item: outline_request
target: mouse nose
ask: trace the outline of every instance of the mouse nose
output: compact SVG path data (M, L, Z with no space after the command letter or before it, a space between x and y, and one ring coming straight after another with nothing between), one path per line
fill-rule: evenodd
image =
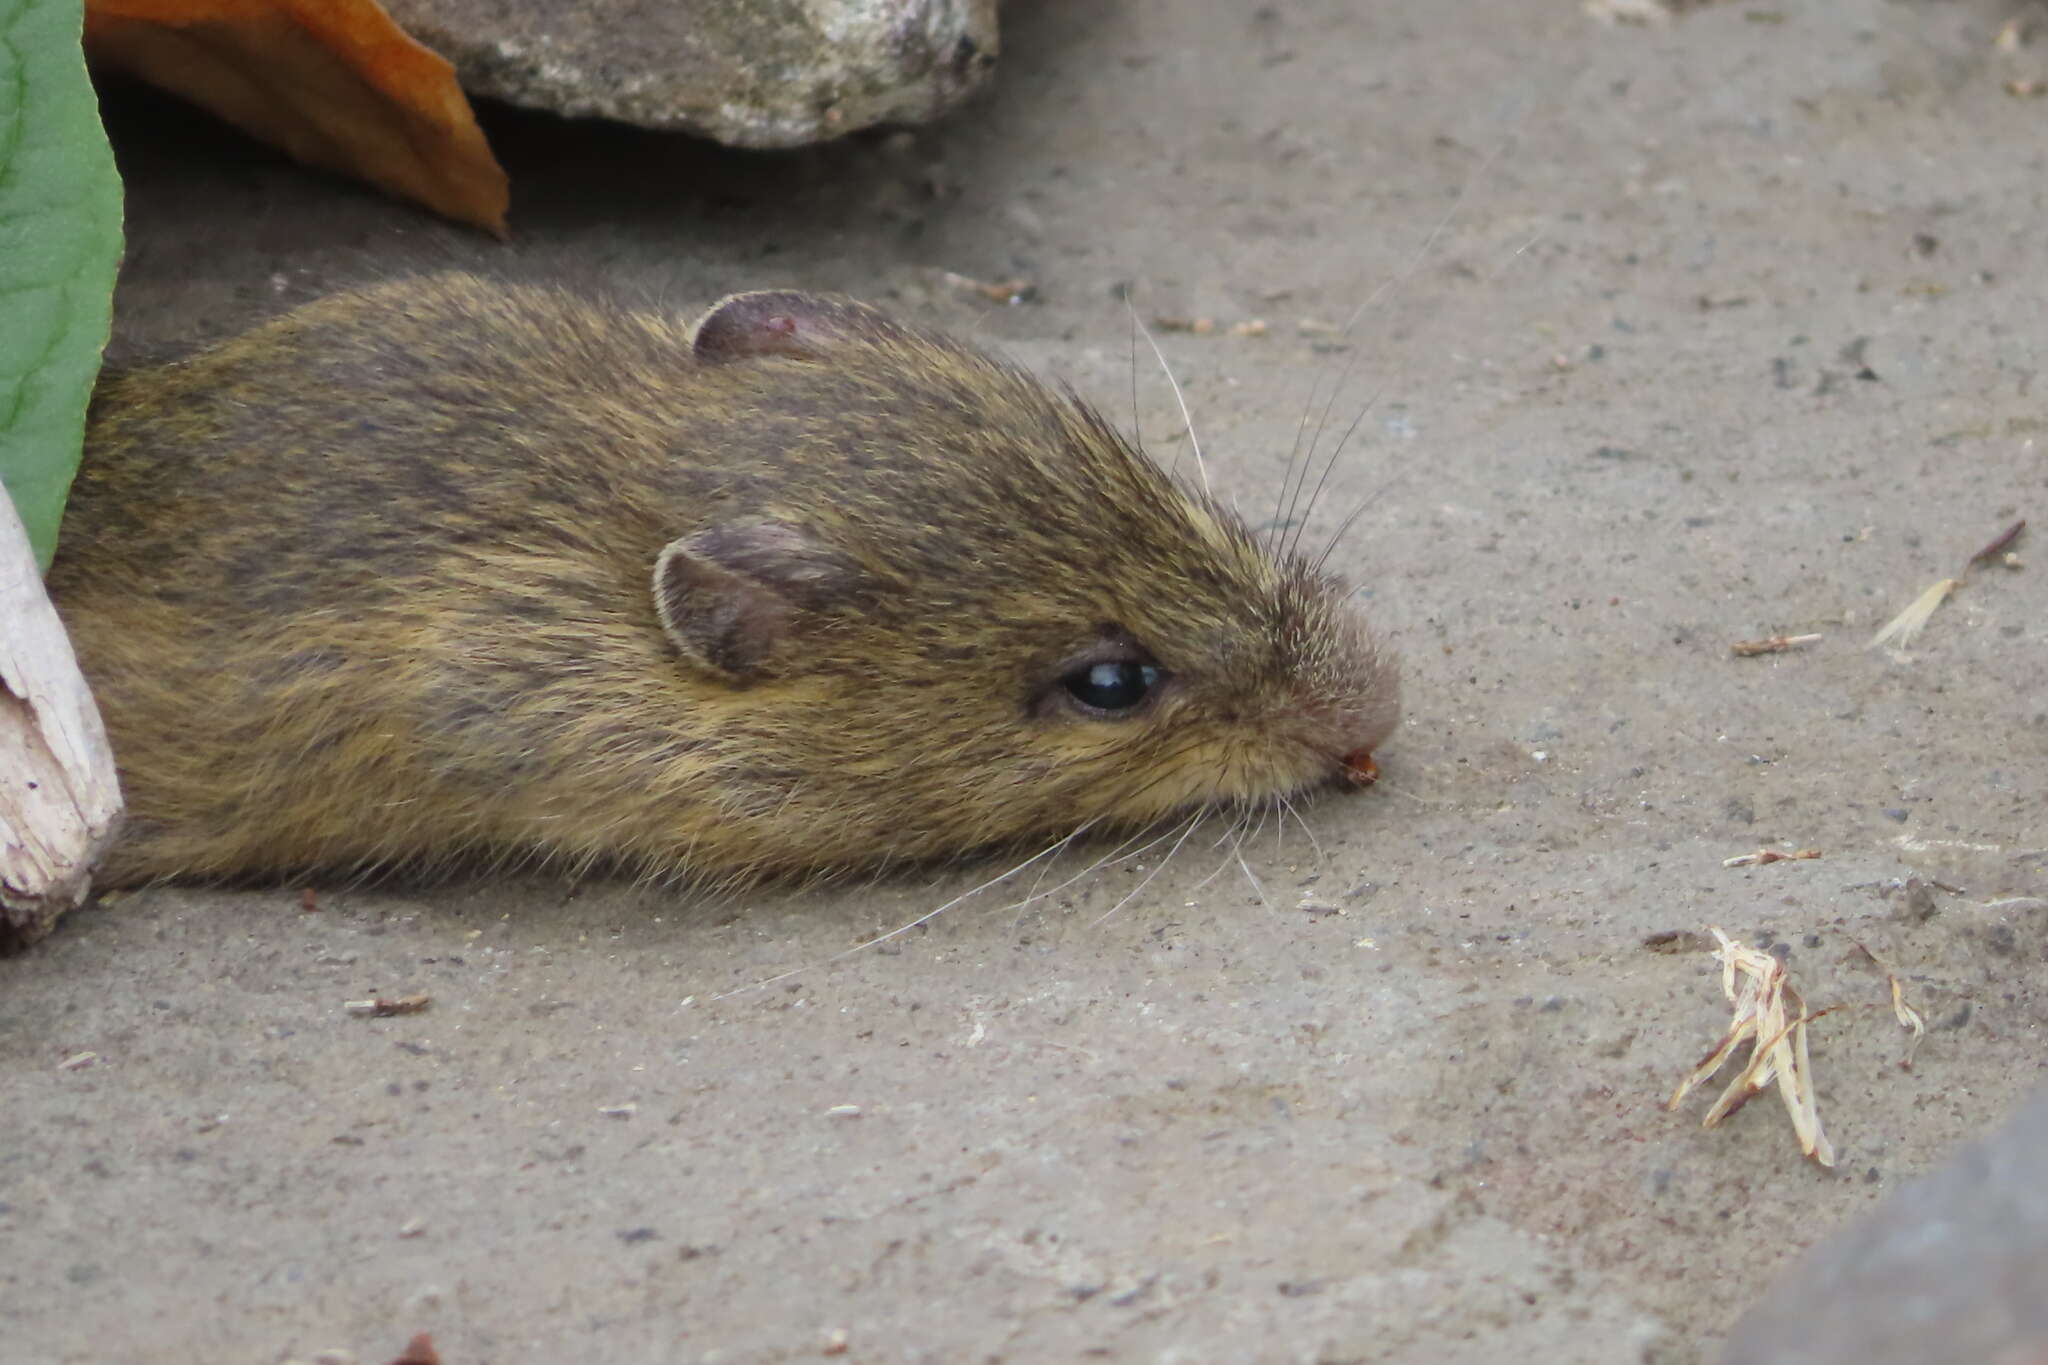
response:
M1380 775L1377 764L1369 750L1359 749L1345 754L1339 760L1339 781L1344 785L1355 789L1372 785Z

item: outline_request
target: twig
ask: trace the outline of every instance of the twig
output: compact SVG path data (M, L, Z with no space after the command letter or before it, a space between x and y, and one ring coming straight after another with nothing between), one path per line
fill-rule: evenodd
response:
M2027 527L2027 520L2023 518L2014 523L1992 541L1972 555L1967 564L1971 567L1985 563L1998 556L2012 545Z
M1730 645L1731 653L1739 657L1751 657L1764 654L1782 652L1819 641L1824 637L1819 632L1790 636L1781 634L1755 640L1736 641Z
M1727 868L1761 865L1790 860L1811 860L1823 857L1823 852L1816 848L1806 848L1788 852L1770 849L1760 849L1755 852L1725 859L1722 865Z

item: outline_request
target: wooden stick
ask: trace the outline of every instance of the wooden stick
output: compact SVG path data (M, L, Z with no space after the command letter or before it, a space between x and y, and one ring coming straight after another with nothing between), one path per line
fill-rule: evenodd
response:
M48 933L60 915L82 902L90 889L91 868L117 829L122 807L111 750L100 719L61 622L45 592L27 536L10 499L0 489L0 951L16 950Z

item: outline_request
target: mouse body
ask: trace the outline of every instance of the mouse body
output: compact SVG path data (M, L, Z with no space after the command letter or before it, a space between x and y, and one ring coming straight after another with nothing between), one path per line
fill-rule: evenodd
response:
M545 288L455 274L394 281L316 301L187 360L102 377L49 584L107 723L130 814L104 875L112 883L548 863L725 884L924 859L1368 780L1397 714L1397 671L1333 577L1258 540L1231 513L1171 478L1086 405L1012 365L844 298L792 292L736 294L693 321Z

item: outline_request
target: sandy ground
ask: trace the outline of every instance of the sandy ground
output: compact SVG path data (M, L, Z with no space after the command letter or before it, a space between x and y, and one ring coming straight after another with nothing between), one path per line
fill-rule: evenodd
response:
M1321 537L1371 497L1338 557L1406 658L1408 714L1375 792L1331 799L1243 844L1107 866L1033 905L997 890L879 948L847 950L936 906L1001 865L728 902L535 878L449 887L248 891L155 890L82 912L0 975L0 1347L7 1362L272 1361L342 1350L371 1365L429 1329L450 1365L561 1361L863 1360L1698 1361L1793 1252L2017 1105L2041 1072L2043 917L1991 901L2044 888L2048 566L1979 571L1905 658L1862 647L1877 625L2018 516L2048 517L2048 417L2040 404L2044 110L2005 85L2048 75L2048 48L1993 45L2017 2L1720 4L1661 29L1599 26L1570 2L1014 4L997 97L938 129L771 160L499 111L490 128L514 177L516 241L501 248L277 159L151 99L122 99L111 120L132 186L119 353L213 338L346 282L443 263L606 279L675 306L774 283L845 289L976 336L1132 414L1127 284L1143 315L1214 318L1214 335L1166 334L1218 486L1254 510L1270 501L1312 385L1344 379L1336 419L1367 413L1308 532ZM1814 1005L1859 1004L1813 1026L1820 1106L1840 1164L1809 1165L1768 1097L1713 1132L1662 1102L1727 1021L1712 961L1692 937L1661 953L1646 938L1718 927L1779 949ZM1912 1071L1861 943L1898 966L1933 1027ZM994 311L943 285L942 272L1036 281L1038 302ZM1136 426L1170 452L1180 424L1165 383L1137 365ZM1795 654L1735 659L1729 642L1787 631L1825 637ZM359 1020L345 1000L431 994L427 1014ZM1722 860L1779 841L1826 857L1732 870ZM1349 343L1323 331L1372 299Z

